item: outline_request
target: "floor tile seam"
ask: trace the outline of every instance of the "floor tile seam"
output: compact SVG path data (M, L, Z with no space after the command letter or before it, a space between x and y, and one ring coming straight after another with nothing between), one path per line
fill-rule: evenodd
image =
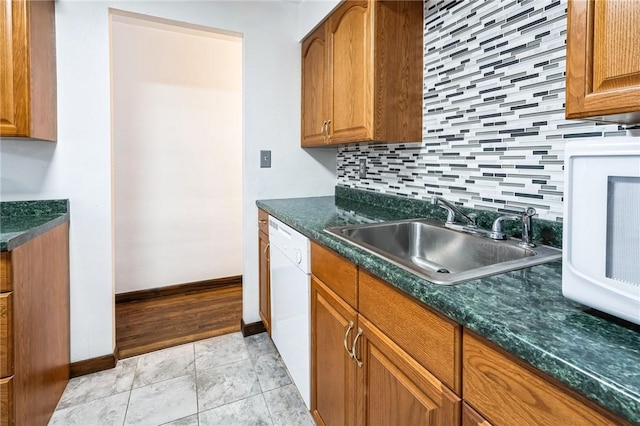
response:
M198 379L198 371L196 363L196 354L195 343L191 346L193 347L194 364L194 381L196 396L196 414L198 426L199 426L200 422L200 415L199 417L200 409L200 405Z
M267 402L264 396L264 392L260 392L255 394L244 397L234 401L229 402L225 404L205 410L197 412L198 418L198 424L200 424L200 414L204 413L208 411L216 410L229 405L238 403L245 400L256 397L256 396L260 395L267 409L271 423L273 426L275 423Z
M193 376L195 381L196 373L196 371L194 367L193 371L190 372L186 374L182 374L174 377L170 377L165 379L146 384L142 386L134 387L133 386L130 391L137 390L150 386L166 382L167 381L176 379L184 377Z
M244 361L251 360L250 356L246 358L238 359L233 361L227 362L223 364L214 365L214 366L207 368L198 368L197 366L197 362L195 363L195 367L196 371L204 372L212 369L217 368L228 366L232 364L238 363ZM252 365L253 367L253 362Z
M125 415L123 418L123 426L126 417L126 413L131 395L131 391L124 391L115 393L98 398L87 401L67 407L59 409L54 410L54 412L59 412L71 410L76 409L89 404L95 403L99 401L114 397L128 392L127 405L125 411Z
M262 395L262 397L268 410L271 421L271 424L274 425L276 424L274 419L275 419L274 415L273 415L271 407L267 400L265 396L265 392L263 392Z
M114 391L102 396L97 397L93 397L89 396L89 399L74 403L65 407L61 408L59 405L62 400L62 396L56 407L54 411L60 411L88 403L96 401L126 392L130 392L132 390L131 386L127 389L120 391L115 391L116 387L117 379L114 383ZM89 393L88 395L93 395L93 393ZM67 391L67 388L64 389ZM133 384L133 379L132 382Z
M125 414L123 417L122 422L122 426L123 426L126 424L126 420L128 413L130 403L131 399L132 389L128 390L129 394L127 399L127 403L125 409ZM137 362L136 365L137 367ZM132 382L133 384L133 381Z

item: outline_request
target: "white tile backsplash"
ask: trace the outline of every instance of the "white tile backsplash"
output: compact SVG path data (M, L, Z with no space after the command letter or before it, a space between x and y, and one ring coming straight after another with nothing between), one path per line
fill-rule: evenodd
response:
M565 142L576 138L633 137L623 126L564 119L566 51L567 0L425 0L423 140L412 144L355 144L338 148L338 185L428 200L434 193L469 207L493 210L518 210L525 206L534 206L542 219L561 220L563 199L563 163ZM361 158L367 158L367 178L359 179L358 164Z

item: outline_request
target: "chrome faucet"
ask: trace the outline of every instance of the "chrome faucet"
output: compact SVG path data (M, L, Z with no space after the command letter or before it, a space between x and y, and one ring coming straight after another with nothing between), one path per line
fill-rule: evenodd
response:
M503 215L498 217L493 223L491 232L488 237L498 240L507 239L506 235L502 230L502 222L506 220L515 220L513 221L521 220L522 226L522 238L518 245L524 248L532 248L536 245L531 241L532 229L532 218L536 213L536 209L529 207L520 215Z
M478 215L472 214L467 215L461 211L454 205L442 197L438 196L432 196L431 203L436 206L440 205L442 207L447 210L448 214L446 224L451 224L455 223L456 214L458 215L466 221L468 226L473 228L477 228L476 220Z
M440 196L433 196L431 200L431 204L442 207L447 210L448 214L445 227L456 230L470 233L498 240L504 240L508 238L502 229L502 222L508 220L521 221L522 225L522 238L518 245L524 248L532 248L536 245L531 241L532 229L532 218L536 213L536 209L529 207L521 214L510 214L502 215L494 220L491 231L486 230L478 227L476 222L477 216L475 213L465 214L454 205ZM467 224L456 223L456 216L462 218Z

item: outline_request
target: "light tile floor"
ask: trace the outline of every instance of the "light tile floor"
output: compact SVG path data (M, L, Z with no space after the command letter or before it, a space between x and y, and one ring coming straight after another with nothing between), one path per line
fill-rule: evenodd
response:
M266 333L243 338L241 333L234 333L118 361L115 368L70 380L49 424L69 426L134 425L154 426L158 425L193 426L217 425L224 426L266 425L301 426L314 424L273 343Z

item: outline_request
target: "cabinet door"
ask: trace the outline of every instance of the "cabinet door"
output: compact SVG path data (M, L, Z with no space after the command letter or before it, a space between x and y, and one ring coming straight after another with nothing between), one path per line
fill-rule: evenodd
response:
M343 3L331 16L328 22L327 38L329 59L328 82L328 91L330 95L329 112L331 122L329 126L329 143L342 143L352 141L365 141L373 139L373 89L372 18L371 5L369 1L349 1Z
M14 366L13 363L14 359L13 336L13 292L7 293L0 293L0 378L7 377L13 375Z
M26 67L26 48L24 44L27 40L26 13L27 6L26 2L3 1L0 10L0 86L2 90L0 97L0 134L4 136L20 135L28 133L28 71Z
M0 136L13 137L24 137L36 139L55 141L57 132L56 107L55 22L54 0L40 1L13 0L2 2L0 8L0 90Z
M356 311L330 290L316 278L312 276L311 289L311 374L312 378L311 389L311 411L318 425L336 426L345 425L354 425L356 420L356 365L345 346L350 350L357 319Z
M640 122L640 3L635 1L601 0L597 1L579 0L570 0L568 9L566 118L577 118L594 117L609 121L631 124Z
M10 426L14 425L14 409L13 398L14 400L13 391L13 377L6 378L0 379L0 426Z
M270 320L270 264L269 259L270 249L268 236L262 232L259 232L259 313L268 334L271 335Z
M302 44L302 100L301 146L305 147L326 145L325 127L328 119L326 84L326 55L325 28L323 24L304 40Z
M360 315L359 326L363 332L361 340L356 347L357 359L363 363L359 370L359 383L363 390L360 394L362 400L360 413L362 417L357 424L364 425L460 425L461 399L456 395L366 319Z
M491 424L487 421L478 413L468 405L463 402L462 406L462 421L461 426L491 426Z

